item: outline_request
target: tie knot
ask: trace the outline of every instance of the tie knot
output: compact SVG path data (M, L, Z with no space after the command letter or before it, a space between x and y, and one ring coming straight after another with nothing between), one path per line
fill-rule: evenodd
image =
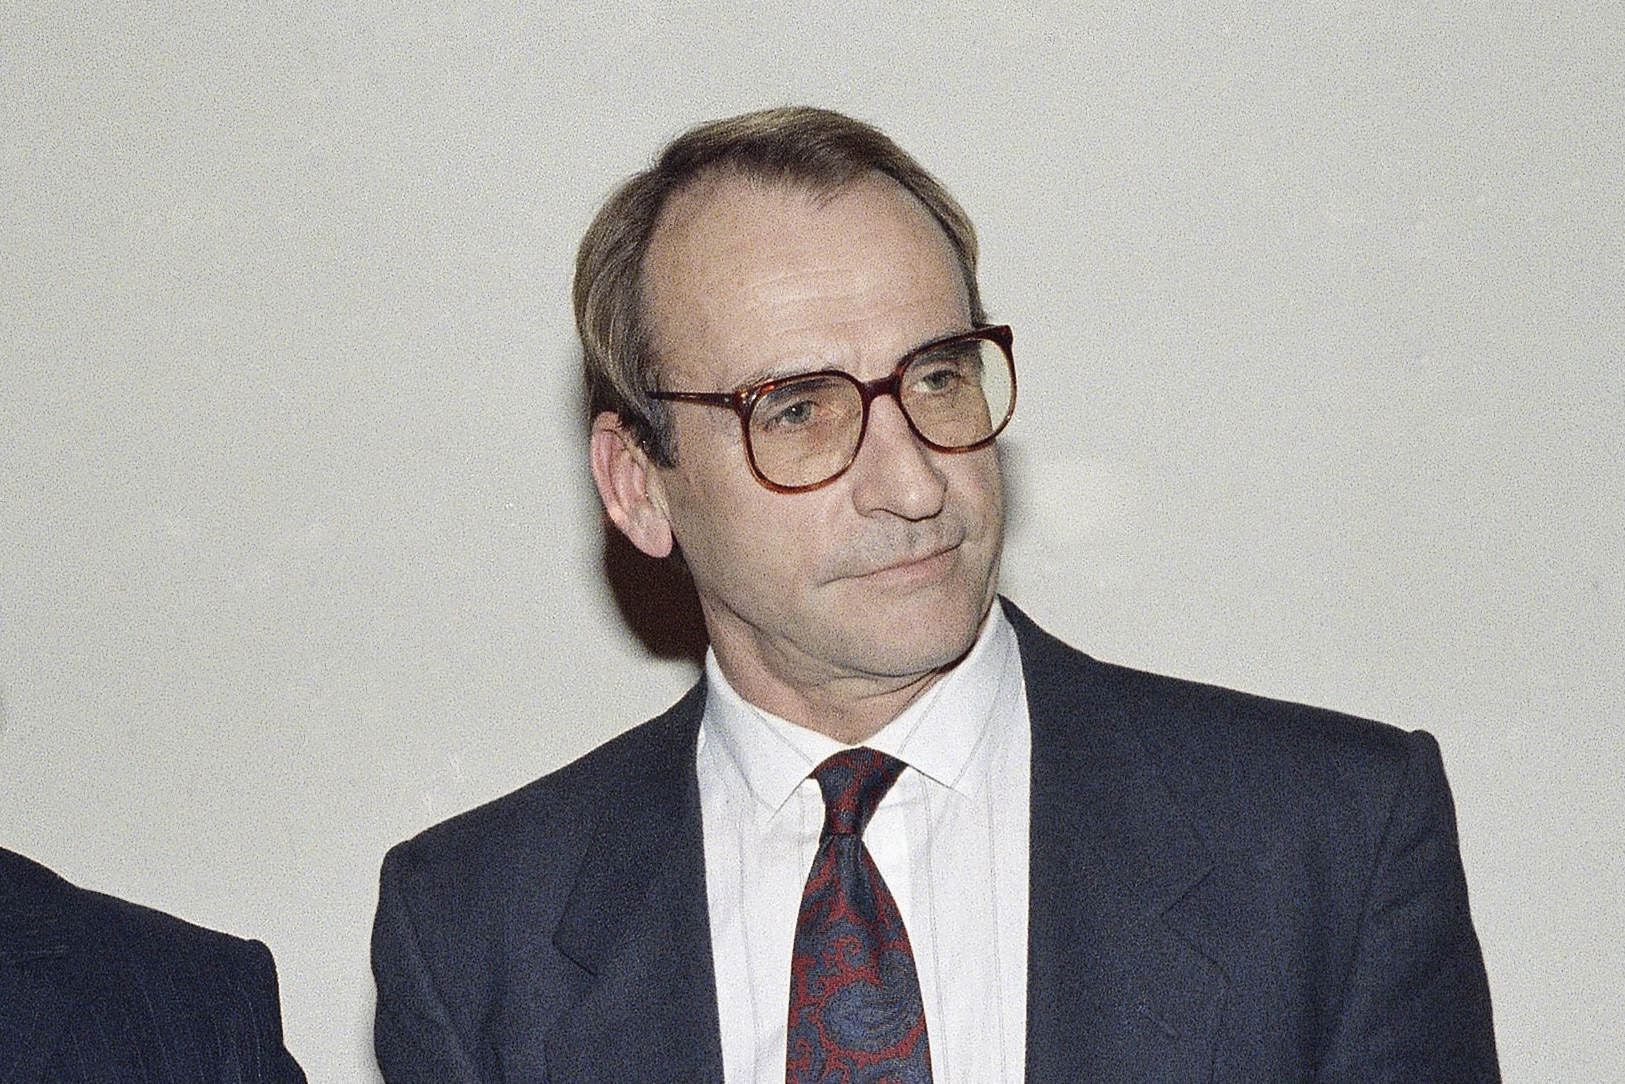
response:
M835 754L823 761L812 773L822 792L825 804L824 835L861 835L879 803L906 766L902 762L874 749L859 747Z

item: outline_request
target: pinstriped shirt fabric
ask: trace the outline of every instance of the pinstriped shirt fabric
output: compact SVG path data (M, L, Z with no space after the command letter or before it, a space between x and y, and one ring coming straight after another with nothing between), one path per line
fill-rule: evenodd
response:
M1002 607L995 605L967 659L866 743L908 765L875 812L862 837L909 930L925 1010L935 1084L1015 1084L1025 1078L1027 863L1031 738L1018 646ZM792 948L803 892L824 822L823 799L811 770L843 745L753 707L730 688L713 658L707 658L707 699L697 753L706 878L726 1084L784 1084Z
M0 850L0 926L12 926L0 942L0 1083L18 1084L303 1084L304 1075L283 1045L274 963L266 946L190 925L169 915L75 887L22 857ZM52 1008L47 1015L15 1003L23 997Z

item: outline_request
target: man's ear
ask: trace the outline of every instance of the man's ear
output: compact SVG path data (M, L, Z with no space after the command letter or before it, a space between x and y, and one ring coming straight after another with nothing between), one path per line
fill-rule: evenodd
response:
M593 477L609 518L641 552L658 559L669 555L673 547L673 536L667 512L664 492L647 453L614 412L605 411L597 415L592 424L590 458Z

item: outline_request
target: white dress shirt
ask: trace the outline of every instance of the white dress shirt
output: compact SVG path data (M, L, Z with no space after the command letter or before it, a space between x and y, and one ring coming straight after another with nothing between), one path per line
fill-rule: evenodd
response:
M908 765L876 811L863 839L904 916L921 985L935 1084L1019 1084L1024 1078L1028 889L1030 726L1016 637L997 603L965 660L865 743ZM699 736L697 764L703 821L706 882L719 1008L724 1075L727 1084L784 1084L792 945L803 890L823 824L823 800L811 770L845 745L756 708L735 693L708 652L706 663L708 693Z

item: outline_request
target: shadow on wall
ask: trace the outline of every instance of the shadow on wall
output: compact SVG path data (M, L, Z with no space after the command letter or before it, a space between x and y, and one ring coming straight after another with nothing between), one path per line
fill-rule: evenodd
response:
M707 640L698 598L679 554L657 561L638 550L614 526L604 523L603 564L605 575L623 619L649 652L659 659L691 661L697 668L702 666Z

